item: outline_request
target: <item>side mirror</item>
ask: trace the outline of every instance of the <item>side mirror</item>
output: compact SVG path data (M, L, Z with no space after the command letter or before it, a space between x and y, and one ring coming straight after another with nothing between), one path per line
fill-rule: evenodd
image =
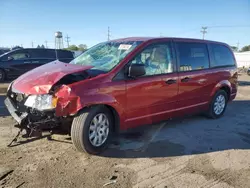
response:
M146 73L145 69L145 65L143 64L131 64L129 68L128 76L133 78L145 75Z
M9 56L7 59L7 61L10 61L14 59L13 57Z

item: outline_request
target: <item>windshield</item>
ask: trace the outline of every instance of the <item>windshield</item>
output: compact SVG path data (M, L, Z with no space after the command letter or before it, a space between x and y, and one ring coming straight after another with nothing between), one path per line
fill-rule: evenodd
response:
M120 42L116 42L112 41L111 42L107 42L101 43L91 48L70 62L72 64L88 65L95 66L91 69L95 69L100 70L106 72L110 71L112 69L134 49L142 42L138 41Z

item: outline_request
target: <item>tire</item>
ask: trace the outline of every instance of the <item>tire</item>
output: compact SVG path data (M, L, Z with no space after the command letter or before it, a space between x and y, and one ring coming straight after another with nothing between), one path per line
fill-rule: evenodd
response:
M109 143L112 137L113 128L113 124L114 122L110 110L103 106L95 106L97 107L92 107L85 110L80 114L76 117L74 119L72 123L71 132L71 138L74 145L77 150L81 152L85 152L89 154L96 154L100 153L104 150L105 150ZM99 122L101 115L103 119L107 118L109 130L108 129L108 134L106 134L107 130L103 128L102 130L101 127L108 127L105 125L101 125L95 126L97 127L99 126L99 129L94 127L95 131L90 130L90 125L93 129L95 120L99 120L96 122ZM100 144L99 135L101 135L101 131L107 136L106 140L100 145L94 145L93 142L95 141L95 137L98 137L97 138L96 142ZM99 136L94 136L94 139L90 139L90 135L97 135ZM106 138L102 134L101 138ZM102 115L103 113L106 117ZM89 132L92 131L92 133Z
M6 75L4 71L5 70L0 69L0 82L1 82L5 81Z
M223 90L218 90L220 91L217 91L212 100L210 104L209 110L207 114L208 117L214 119L220 118L224 113L226 109L228 101L228 97L227 93ZM216 110L215 104L216 106L216 101L218 104L219 97L223 97L219 99L225 98L224 99L224 106L222 110L222 108L218 108L221 110ZM221 101L220 105L218 106L221 106L223 102Z

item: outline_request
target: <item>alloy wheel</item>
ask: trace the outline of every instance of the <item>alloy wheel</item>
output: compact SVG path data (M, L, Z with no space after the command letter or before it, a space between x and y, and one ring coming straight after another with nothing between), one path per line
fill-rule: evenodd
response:
M93 146L98 147L102 145L107 139L109 134L109 121L107 117L104 113L99 113L93 118L90 124L89 131L89 140Z
M226 100L224 95L218 95L215 100L214 105L214 113L217 115L219 115L223 112L226 105Z

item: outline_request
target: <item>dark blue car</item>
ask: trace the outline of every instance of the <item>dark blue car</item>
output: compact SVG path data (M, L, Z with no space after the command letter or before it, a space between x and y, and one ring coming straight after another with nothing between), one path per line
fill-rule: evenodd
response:
M14 50L1 55L0 56L0 82L2 82L6 80L9 80L14 79L26 72L44 64L48 63L57 59L63 62L68 63L75 57L71 51L63 50L48 49L30 48L22 48L20 49Z

